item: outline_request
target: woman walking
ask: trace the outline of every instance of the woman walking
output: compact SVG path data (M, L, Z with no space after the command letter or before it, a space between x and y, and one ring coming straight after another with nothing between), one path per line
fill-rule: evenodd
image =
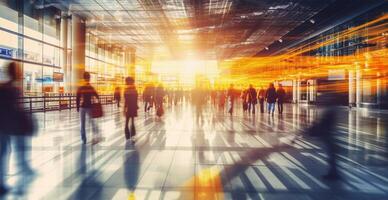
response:
M134 123L134 118L137 117L138 103L138 94L136 88L134 84L134 79L131 77L127 77L126 80L126 84L127 86L124 93L125 105L124 109L124 113L126 118L125 125L125 136L127 140L132 138L132 137L136 135L136 133ZM128 123L129 125L129 120L131 120L131 128L129 131Z

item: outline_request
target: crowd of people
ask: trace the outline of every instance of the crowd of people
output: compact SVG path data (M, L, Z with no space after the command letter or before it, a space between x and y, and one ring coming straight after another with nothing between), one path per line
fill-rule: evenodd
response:
M273 83L270 83L268 88L266 90L262 87L259 89L255 89L251 83L248 88L243 90L240 92L234 88L234 84L231 84L227 91L220 90L215 92L211 96L213 102L219 102L219 107L223 110L227 102L228 109L227 110L228 114L233 114L235 101L239 98L241 99L243 111L250 113L255 114L256 110L256 105L259 104L259 108L261 113L265 113L265 101L267 104L267 110L268 114L275 114L275 105L277 102L278 108L278 113L283 115L283 105L286 100L286 92L280 83L278 89L276 89Z
M267 103L267 113L273 115L275 112L275 106L277 102L278 114L283 114L283 105L286 100L286 92L280 83L276 89L273 83L270 83L267 89L262 88L256 90L251 84L247 89L241 90L235 89L233 84L226 90L208 90L198 87L190 91L184 91L182 88L173 90L167 90L160 84L156 86L149 84L145 86L142 93L143 107L145 113L149 113L153 109L158 118L162 117L164 113L163 105L166 103L170 106L176 105L184 102L191 102L196 112L196 119L200 122L203 118L202 113L205 106L209 104L220 111L227 112L232 115L234 111L236 101L242 103L243 112L255 114L257 103L261 113L265 113L265 103ZM6 172L6 156L11 142L15 141L16 152L19 153L18 157L22 171L27 174L33 174L33 171L27 161L28 155L26 149L29 136L32 136L36 128L32 116L25 113L23 108L18 106L17 101L19 97L17 83L21 77L17 74L17 63L11 63L8 68L10 80L7 83L0 85L0 94L1 92L0 104L0 193L6 193L7 189L4 184L4 179ZM103 111L98 92L90 83L90 73L84 72L83 81L78 88L76 95L76 106L77 110L80 114L80 134L82 143L87 145L86 123L88 118L92 128L93 133L92 144L99 143L102 139L97 123L95 119L103 116ZM139 102L139 94L133 77L127 77L125 80L125 88L122 92L120 87L116 87L114 91L114 99L117 106L123 113L125 117L125 123L123 130L126 140L132 140L136 134L134 119L138 116ZM123 95L124 103L124 109L119 107ZM337 175L334 167L330 175L335 176ZM327 144L332 144L329 136Z

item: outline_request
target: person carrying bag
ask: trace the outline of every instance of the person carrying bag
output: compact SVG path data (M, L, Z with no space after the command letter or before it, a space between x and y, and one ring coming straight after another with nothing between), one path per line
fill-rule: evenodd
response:
M12 140L14 143L14 152L18 155L14 156L18 159L18 167L23 175L30 175L34 173L28 161L30 143L30 137L34 135L37 129L33 116L29 113L25 112L23 107L18 103L19 93L19 88L15 86L20 79L20 72L19 74L20 67L17 62L13 62L8 65L8 73L10 80L4 84L0 85L0 196L7 193L9 189L5 184L5 176L7 173L7 164L8 156Z
M138 103L138 94L134 83L134 79L132 77L128 77L126 78L126 82L127 88L125 89L124 96L125 100L124 113L126 118L125 123L125 136L126 140L133 139L133 138L136 134L136 132L134 122L134 118L137 117ZM128 128L129 120L131 120L131 127L130 129Z
M81 128L81 139L84 145L87 141L86 134L86 115L88 115L92 128L94 135L92 142L93 145L101 141L101 138L99 134L99 130L97 125L94 119L99 118L103 116L103 112L100 100L98 95L95 89L91 86L90 81L90 75L87 71L84 74L84 84L77 89L76 100L77 112L80 112ZM95 103L92 103L94 99Z

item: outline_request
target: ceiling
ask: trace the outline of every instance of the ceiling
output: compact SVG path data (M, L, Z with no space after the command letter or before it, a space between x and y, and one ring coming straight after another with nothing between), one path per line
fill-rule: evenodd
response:
M210 0L72 0L67 2L66 6L72 13L83 17L86 21L88 31L111 44L135 48L138 56L150 57L161 59L192 58L225 60L240 57L248 57L253 56L275 42L282 42L282 37L321 11L336 0Z

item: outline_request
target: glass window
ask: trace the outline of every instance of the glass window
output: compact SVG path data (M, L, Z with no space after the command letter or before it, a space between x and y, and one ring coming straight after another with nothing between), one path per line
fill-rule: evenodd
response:
M43 63L49 65L55 65L55 54L54 47L50 45L44 44L43 45Z
M41 30L41 25L38 20L32 18L27 16L24 16L24 35L40 40L42 40L43 36Z
M54 69L49 67L43 67L43 71L42 86L43 93L52 93L54 92L54 88L53 75Z
M372 75L363 75L362 80L362 102L365 103L377 103L377 77Z
M16 32L18 32L18 12L4 5L1 5L0 3L0 27Z
M30 61L40 63L42 63L42 47L43 47L41 42L38 42L30 39L24 38L24 59Z
M0 37L2 41L0 45L0 49L1 49L0 53L0 57L13 58L18 58L19 53L18 52L18 39L17 35L16 35L3 31L0 30Z
M24 65L24 82L23 80L24 94L27 96L37 96L42 94L42 85L43 81L42 72L42 67L43 66L26 63Z
M4 83L4 82L8 81L7 69L7 65L9 62L9 60L0 59L0 83Z

